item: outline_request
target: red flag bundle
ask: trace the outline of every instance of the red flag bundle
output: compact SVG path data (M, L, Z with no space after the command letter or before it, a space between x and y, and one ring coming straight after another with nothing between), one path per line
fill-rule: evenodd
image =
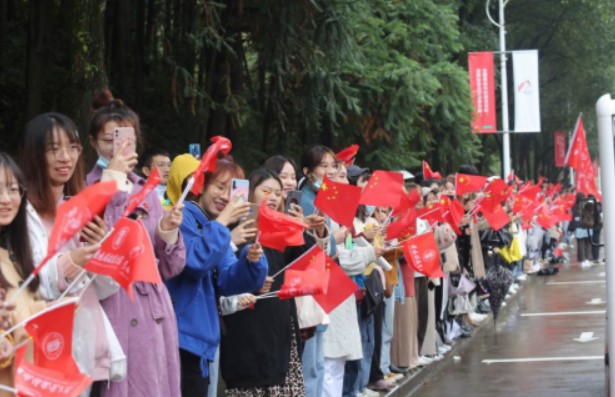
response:
M386 230L387 231L386 238L388 240L398 239L402 239L416 234L416 224L417 214L415 209L411 208L396 221L389 224Z
M531 185L521 189L518 194L518 196L526 197L527 198L531 200L536 200L536 197L542 192L541 188L539 184L535 184L537 185Z
M468 193L472 193L481 191L484 186L487 182L487 177L482 176L457 173L456 176L456 196L460 196Z
M442 179L441 174L438 172L433 172L430 167L428 163L424 160L422 163L423 178L424 180L437 179Z
M46 309L40 312L27 321L24 328L32 338L34 349L34 362L38 367L57 370L63 373L79 373L79 370L74 360L72 353L72 342L74 315L78 299L74 298L66 301L61 301Z
M429 277L444 277L440 264L440 256L436 241L433 232L428 232L409 239L403 243L403 247L404 255L408 264L412 269Z
M24 358L25 352L28 346L24 346L16 351L16 367L14 375L14 386L17 391L16 395L22 397L77 397L91 385L93 380L87 376L78 372L65 373L59 369L53 370L48 368L44 368L28 362Z
M493 230L498 231L512 221L501 205L498 205L490 209L479 207L479 210L483 215L485 219Z
M354 144L342 150L336 154L336 157L346 165L352 165L357 154L359 149L359 145L358 144Z
M332 181L325 176L322 184L316 196L314 203L315 207L319 209L337 223L344 226L352 227L362 190L358 187L352 185L340 183Z
M267 207L264 199L259 209L258 224L259 235L258 240L261 245L283 252L287 246L299 246L305 244L303 233L304 229L309 226L305 223L293 217Z
M162 280L158 270L157 263L149 235L140 221L136 221L123 217L115 224L113 232L103 243L93 258L86 264L85 269L94 273L106 275L112 277L118 284L124 288L130 297L134 298L132 284L136 281L140 281L161 284Z
M393 208L398 207L401 199L404 194L403 185L403 177L401 173L395 172L376 170L370 178L362 193L359 203L362 204Z
M405 194L405 193L401 195L400 201L397 207L393 209L393 215L402 214L409 210L414 210L416 206L421 200L421 195L418 189L412 189L409 193Z
M212 144L208 148L203 156L199 165L193 174L194 182L191 192L195 196L200 194L204 184L205 174L207 172L215 172L216 168L216 163L219 153L227 154L231 151L232 147L231 141L228 138L220 136L215 136L211 138Z
M107 181L93 184L59 206L56 213L56 219L50 236L48 242L48 249L46 257L35 269L31 275L36 275L51 257L57 253L71 238L98 214L104 211L110 199L118 192L117 183L114 181Z
M536 221L542 228L547 229L551 228L557 224L557 220L547 208L544 208L541 212L537 214Z
M443 214L443 209L440 203L433 203L425 206L417 211L417 216L422 219L426 221L431 225L433 225L444 221Z
M161 178L157 167L153 167L153 170L150 174L146 182L143 186L140 191L130 197L123 215L121 216L127 216L133 212L137 207L145 198L151 192L159 185Z

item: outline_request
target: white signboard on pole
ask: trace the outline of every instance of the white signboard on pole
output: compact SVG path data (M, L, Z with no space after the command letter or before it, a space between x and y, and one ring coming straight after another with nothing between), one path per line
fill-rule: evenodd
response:
M514 83L515 116L514 129L515 132L541 132L540 107L539 84L538 59L538 50L523 50L521 51L512 51Z

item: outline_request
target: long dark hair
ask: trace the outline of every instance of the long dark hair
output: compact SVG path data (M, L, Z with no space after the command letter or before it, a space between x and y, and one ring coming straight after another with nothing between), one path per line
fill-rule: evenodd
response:
M283 184L278 175L271 170L264 167L261 167L251 172L248 178L249 182L249 201L253 203L253 194L255 189L261 184L268 179L272 179L276 180L282 189ZM280 210L284 211L283 210L284 203L282 202Z
M24 280L31 274L34 269L34 265L32 256L27 224L27 201L24 194L21 199L19 208L16 216L11 223L0 230L0 244L9 251L10 258L14 265L17 272ZM0 172L4 173L8 184L16 180L22 190L24 189L24 178L22 172L12 158L5 153L0 152ZM7 288L17 287L9 283L0 270L0 286ZM39 285L38 275L33 282L28 287L31 292L36 292Z
M129 123L134 129L138 142L141 136L140 123L140 117L120 99L115 99L109 89L104 89L95 97L93 104L94 113L90 125L90 135L94 140L102 130L107 122L114 121L119 124L124 123Z
M287 163L291 164L294 170L296 175L298 175L296 163L291 159L281 155L275 155L270 157L263 163L263 167L264 167L279 175L286 164Z
M33 118L26 126L20 150L20 162L25 178L25 187L28 193L28 199L38 213L53 217L55 216L57 203L52 191L47 166L46 155L48 147L53 141L55 134L66 133L70 142L81 146L80 138L75 124L69 117L59 113L52 112L39 115ZM74 196L84 188L84 168L81 154L78 159L72 176L65 185L64 191L65 195Z

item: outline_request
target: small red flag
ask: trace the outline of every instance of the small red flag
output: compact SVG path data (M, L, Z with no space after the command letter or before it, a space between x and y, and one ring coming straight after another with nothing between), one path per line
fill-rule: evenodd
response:
M304 229L309 226L298 219L269 208L266 205L266 200L263 200L259 210L258 221L258 225L259 235L258 240L261 245L283 252L287 246L299 246L305 244L303 233Z
M336 154L336 157L346 165L352 165L357 154L359 149L359 145L358 144L354 144L342 150Z
M194 182L191 192L195 196L200 194L204 184L205 174L207 172L215 172L216 168L216 162L218 158L218 154L221 152L226 155L232 150L232 143L228 138L220 136L215 136L211 138L212 144L208 148L202 158L199 165L193 174Z
M443 220L449 224L458 235L461 235L461 231L459 227L463 217L465 213L463 206L459 201L455 199L451 200L448 196L442 196L440 199L440 203L443 213Z
M402 174L398 172L395 172L376 170L370 178L362 193L359 203L369 205L394 208L398 206L403 195L405 194L403 188L403 178Z
M14 386L17 391L16 395L20 397L37 397L41 396L50 397L77 397L91 385L93 380L87 376L78 372L68 373L41 367L26 361L24 357L27 346L23 346L16 351L16 367L14 375Z
M536 221L542 228L547 229L548 229L557 224L557 220L547 208L545 208L536 216Z
M536 198L541 192L541 188L539 184L535 184L537 185L530 185L524 188L519 191L518 196L526 197L527 198L533 201L537 199Z
M48 241L48 248L47 255L35 269L32 274L36 275L51 257L57 253L71 238L98 214L103 212L109 201L118 191L117 183L114 181L106 181L93 184L60 205L57 210L55 223Z
M565 160L565 165L574 169L579 170L584 168L584 164L589 156L584 127L581 114L579 115L574 130L571 144L568 149Z
M482 176L456 173L456 196L460 196L469 193L479 192L484 186L487 182L487 177Z
M433 203L425 206L417 211L417 216L422 219L428 222L430 226L444 221L442 205L439 203Z
M398 239L402 239L416 234L416 224L417 214L415 208L410 208L406 213L397 220L389 224L386 230L387 232L386 239L389 240Z
M408 264L413 270L423 274L428 277L445 277L440 265L440 256L436 241L433 232L427 232L409 239L403 243L403 247L404 255Z
M150 174L145 183L142 187L140 191L130 197L123 215L122 216L127 216L133 212L137 207L145 198L151 192L159 185L161 178L157 167L153 167L153 170Z
M493 230L497 231L512 221L501 205L497 205L489 209L479 206L479 210L483 215L485 219Z
M423 178L424 180L437 179L442 179L441 174L438 172L433 172L430 167L428 163L425 161L422 162L423 174Z
M280 290L277 294L280 299L286 299L308 295L326 294L328 290L329 277L330 273L327 271L326 254L318 245L314 245L313 247L294 261L284 273L284 282Z
M68 374L79 373L79 369L74 360L72 352L72 342L74 315L78 299L74 298L65 301L61 301L46 309L38 313L29 320L24 327L32 339L34 346L34 364L42 368L57 370Z
M161 284L162 282L152 244L149 235L140 221L136 221L123 217L115 224L113 232L103 243L93 258L86 264L85 269L92 272L112 277L119 285L123 287L132 299L134 295L132 285L135 281L140 281Z
M344 226L352 227L362 190L358 187L352 185L340 183L332 181L325 176L322 184L315 198L314 205L337 223Z
M397 207L393 211L393 215L402 214L409 210L414 210L416 206L421 200L421 195L418 189L413 189L407 194L402 194L400 201Z

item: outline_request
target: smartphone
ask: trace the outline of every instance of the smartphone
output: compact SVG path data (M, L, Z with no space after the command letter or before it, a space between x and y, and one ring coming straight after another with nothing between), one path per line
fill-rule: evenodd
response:
M288 213L289 208L290 209L292 204L295 204L300 205L300 204L302 197L302 192L298 190L288 191L285 206L285 213Z
M240 202L248 202L249 188L249 181L246 179L240 179L232 178L231 181L231 186L230 195L229 199L231 200L238 195L242 197Z
M124 141L129 141L130 144L127 146L122 154L125 155L136 152L136 137L135 133L134 128L130 127L116 127L113 132L113 155L116 155L119 151Z
M198 143L193 143L189 144L189 153L198 160L200 160L201 156L201 145Z
M257 227L257 223L259 208L260 208L258 205L251 203L248 215L246 218L246 221L253 220L254 222L253 227Z

